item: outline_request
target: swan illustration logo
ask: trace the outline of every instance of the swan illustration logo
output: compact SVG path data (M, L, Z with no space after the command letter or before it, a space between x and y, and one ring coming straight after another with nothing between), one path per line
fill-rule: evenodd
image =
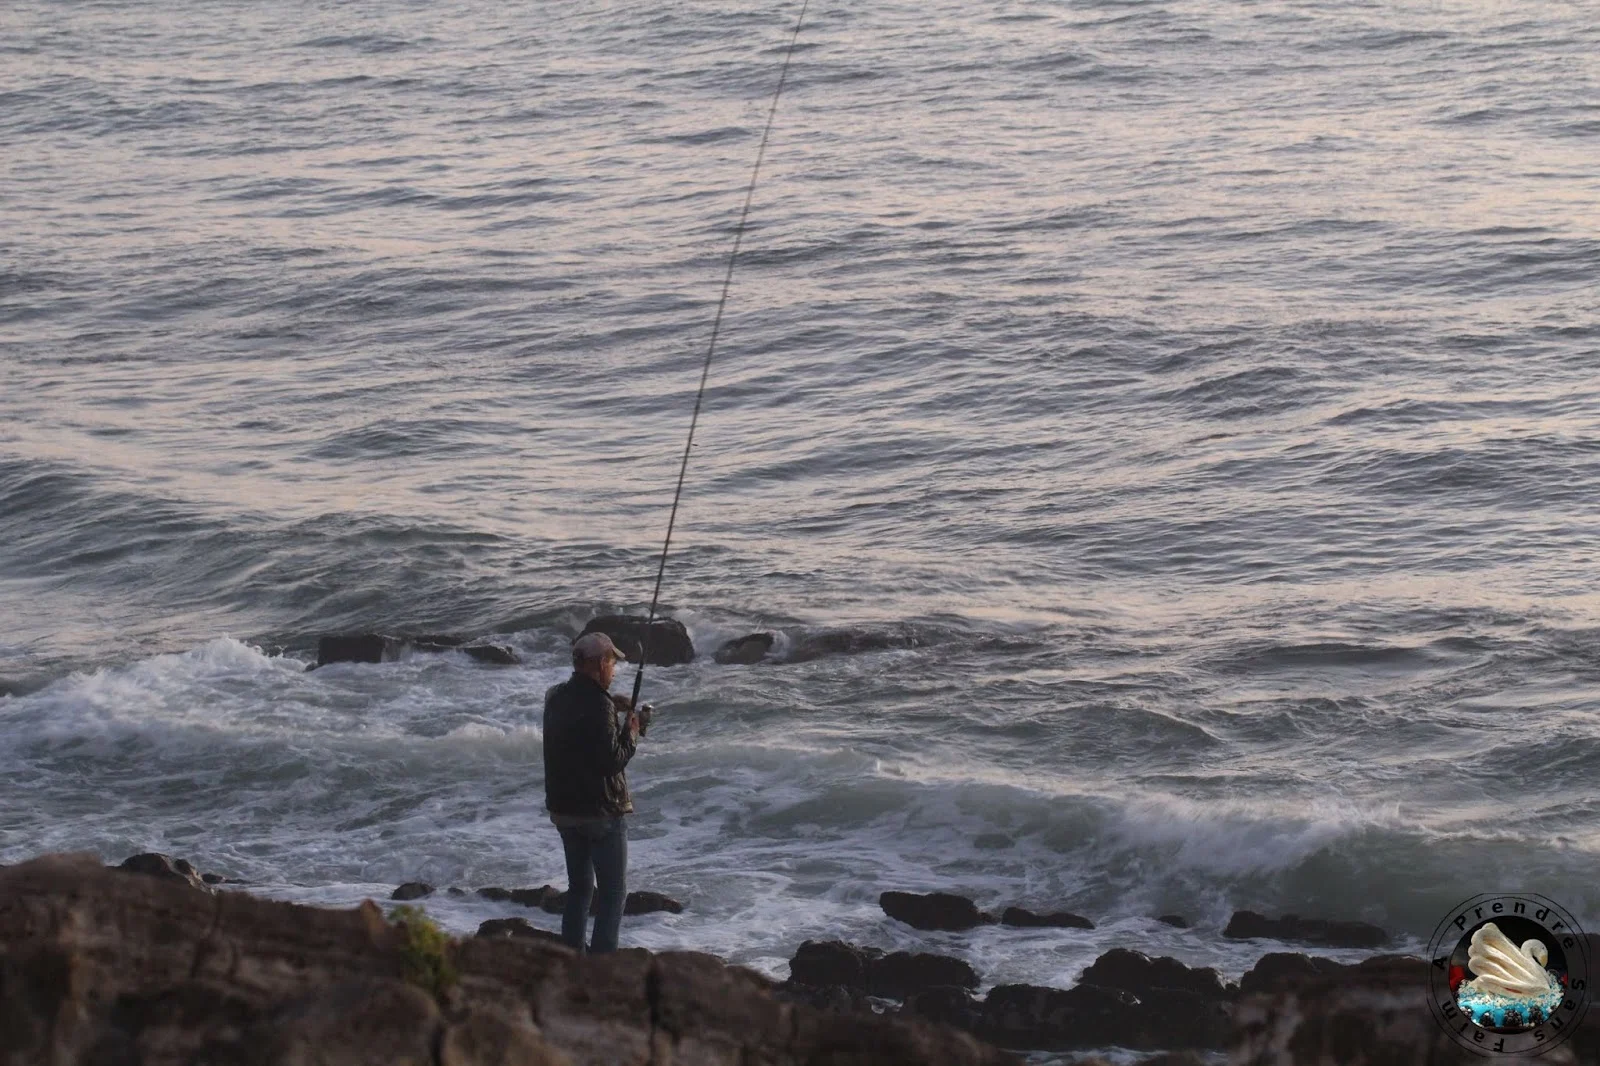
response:
M1588 1005L1590 943L1570 914L1547 898L1529 893L1478 896L1457 907L1439 926L1430 944L1429 988L1431 1009L1439 1022L1460 1044L1487 1056L1540 1054L1561 1043L1576 1029Z

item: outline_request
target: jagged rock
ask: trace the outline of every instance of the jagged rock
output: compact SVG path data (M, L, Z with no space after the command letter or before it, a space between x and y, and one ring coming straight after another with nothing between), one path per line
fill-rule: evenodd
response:
M963 1033L906 1018L829 1014L774 998L765 979L707 956L628 950L589 958L536 938L503 936L447 941L440 950L455 972L442 1009L419 988L404 982L417 948L373 904L338 912L225 892L208 896L170 879L130 876L102 867L96 856L53 857L0 869L0 1063L168 1066L393 1066L405 1062L448 1066L606 1066L670 1061L683 1064L871 1063L875 1066L1001 1066L1015 1060Z
M932 986L912 993L905 998L900 1012L969 1031L976 1031L982 1026L983 1003L966 988L954 986Z
M400 638L378 634L355 634L357 635L323 636L318 640L317 661L312 668L317 668L334 663L378 663L396 660L405 644Z
M977 972L965 961L948 956L924 953L897 952L886 954L878 949L860 947L836 941L806 941L800 945L790 963L790 983L822 988L837 986L875 996L900 999L912 993L936 986L948 986L976 989L980 982Z
M978 1033L1004 1047L1045 1050L1104 1047L1121 1043L1136 1019L1138 1000L1129 992L1082 984L1066 990L1027 985L999 985L992 989L984 1002Z
M532 908L541 909L551 913L561 913L566 894L547 884L537 888L509 889L497 886L481 888L476 892L478 896L493 902L509 902Z
M1262 956L1251 970L1242 975L1239 984L1240 995L1279 992L1288 985L1309 979L1336 974L1347 967L1330 959L1297 953L1270 953Z
M682 903L663 894L650 891L633 891L626 894L623 913L627 917L661 912L681 914L684 908ZM567 893L547 886L537 890L520 890L510 894L511 901L543 909L548 913L559 914L564 911ZM596 914L598 907L598 896L591 897L590 914Z
M721 645L714 654L714 660L721 664L748 665L758 663L763 660L775 644L775 638L773 634L765 632L758 632L728 641Z
M957 958L928 953L893 952L870 961L867 967L867 990L872 995L901 999L912 993L940 986L976 989L980 983L979 976L970 964Z
M509 918L490 919L481 923L475 935L479 937L491 938L498 937L519 937L542 940L560 944L564 944L559 934L533 926L527 919L519 917L507 917Z
M1173 927L1186 929L1191 926L1187 919L1180 915L1172 914L1158 916L1156 920Z
M1016 927L1045 927L1091 929L1095 928L1093 922L1086 918L1067 912L1054 912L1046 914L1038 914L1019 907L1007 907L1003 912L1000 919L1001 924Z
M939 892L919 894L887 890L880 895L880 906L888 916L920 930L929 931L962 931L985 924L985 917L971 899L950 893Z
M862 1011L872 1013L871 1001L863 989L838 985L811 985L786 981L774 987L774 995L784 1002L799 1003L827 1012L846 1013Z
M1320 919L1306 919L1290 913L1275 920L1249 910L1234 912L1222 936L1233 939L1267 938L1308 943L1329 947L1374 948L1389 942L1388 934L1377 926L1357 921L1331 921Z
M431 885L420 882L408 882L399 886L392 892L390 899L394 901L408 901L425 898L432 895L435 890Z
M883 956L883 952L877 949L863 948L837 941L808 941L800 945L790 963L790 982L815 987L841 986L848 989L866 990L868 983L868 968L871 962Z
M247 883L240 879L227 877L219 874L209 872L201 874L201 878L206 884L214 887L220 885L241 885Z
M692 641L682 623L674 619L657 619L648 626L650 665L669 666L691 662L696 657ZM638 616L606 615L591 620L584 628L583 633L604 632L633 663L641 660L647 632L647 620Z
M685 906L680 902L661 893L641 890L628 893L625 902L624 915L638 915L661 912L679 914L683 912Z
M1192 968L1173 958L1164 956L1153 958L1142 953L1122 948L1114 948L1100 955L1081 975L1080 981L1131 992L1143 1001L1149 999L1152 993L1167 990L1184 990L1208 999L1223 1000L1231 997L1235 991L1224 984L1215 968Z
M496 644L482 644L461 647L457 649L476 661L496 665L519 665L522 660L510 647Z
M189 886L210 894L213 890L192 864L183 859L174 859L161 853L143 853L128 858L117 869Z

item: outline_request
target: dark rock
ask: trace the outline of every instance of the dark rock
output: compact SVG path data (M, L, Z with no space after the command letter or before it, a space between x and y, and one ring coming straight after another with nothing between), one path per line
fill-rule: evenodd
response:
M397 887L391 895L390 899L394 901L407 901L425 898L433 894L434 890L433 886L420 882L408 882Z
M714 660L721 664L749 665L761 662L771 650L775 643L775 637L772 633L760 632L727 641L718 648L714 654Z
M160 853L143 853L127 858L118 869L193 887L209 894L213 890L190 863L183 859L175 859Z
M633 916L661 912L680 914L684 909L681 903L663 894L649 891L634 891L627 894L624 901L624 916ZM565 908L567 893L547 886L537 890L519 890L510 894L511 902L519 902L531 907L539 907L549 913L560 914ZM590 914L596 914L598 907L598 897L591 897Z
M565 893L560 891L549 885L544 885L537 888L512 889L496 886L477 889L477 896L493 902L509 902L532 908L541 909L551 913L560 913L564 905Z
M461 898L466 896L467 892L462 888L455 886L451 886L446 890L448 896L455 898Z
M519 665L522 660L512 649L504 645L490 644L464 646L458 649L476 661L497 665Z
M925 953L895 952L867 961L867 990L871 995L903 1000L908 994L940 986L975 989L980 985L979 976L970 964L954 957Z
M1123 948L1114 948L1104 953L1081 974L1080 981L1131 992L1142 1000L1148 1000L1157 990L1184 990L1212 1000L1224 1000L1233 994L1224 984L1215 968L1191 968L1174 958L1164 956L1153 958L1142 953Z
M1261 957L1252 969L1242 976L1239 983L1240 995L1280 991L1289 985L1311 979L1332 975L1347 968L1343 965L1330 959L1297 953L1269 953Z
M1389 941L1388 933L1372 924L1356 921L1331 921L1319 919L1304 919L1292 913L1273 920L1253 911L1235 911L1222 935L1232 939L1268 938L1289 941L1295 941L1331 947L1378 948Z
M649 664L661 666L679 665L693 661L695 653L691 639L682 623L674 619L658 619L648 625L646 619L634 616L608 615L594 618L584 628L583 633L604 632L628 658L631 662L640 662L648 632Z
M682 913L685 907L682 903L661 893L650 891L632 891L627 894L624 906L624 914L630 916L661 912L676 914Z
M992 989L983 1004L978 1034L1005 1047L1042 1050L1106 1047L1122 1042L1137 1017L1138 1000L1129 992L1082 984L1067 990L1027 985L1000 985Z
M226 885L244 885L246 882L240 879L228 877L218 874L209 872L201 874L201 878L206 884L211 886Z
M1191 926L1187 919L1180 915L1172 914L1158 916L1156 920L1173 927L1186 929Z
M800 945L790 963L790 982L797 984L818 987L837 986L864 991L868 985L868 969L872 961L882 957L883 953L876 949L858 947L838 941L805 941Z
M396 660L405 643L399 638L377 634L356 634L358 635L324 636L319 640L316 667L345 662L362 663L378 663Z
M475 936L486 938L505 937L516 937L541 940L565 945L559 934L533 926L527 919L519 917L488 919L480 924Z
M1379 956L1352 967L1319 961L1333 967L1311 975L1291 960L1305 956L1277 955L1272 966L1299 970L1274 989L1242 996L1235 1009L1229 1052L1229 1066L1275 1066L1280 1063L1347 1063L1365 1066L1466 1066L1486 1059L1454 1043L1451 1034L1437 1023L1428 1004L1427 961L1413 957ZM1560 1063L1567 1051L1576 1052L1576 1062L1591 1063L1595 1048L1587 1020L1566 1044L1540 1057L1539 1062ZM1257 990L1266 984L1265 978L1241 983Z
M901 1009L903 1013L968 1031L976 1031L982 1024L983 1004L964 987L950 986L932 986L912 993L906 997Z
M1095 928L1094 924L1086 918L1067 912L1054 912L1046 914L1038 914L1019 907L1007 907L1002 914L1000 920L1001 924L1016 927L1045 927L1091 929Z
M929 931L960 931L970 929L985 923L984 917L971 899L957 895L941 892L918 894L896 891L886 891L880 895L880 905L888 916L920 930Z
M412 639L413 644L425 650L446 649L455 648L467 643L467 639L455 635L437 634L426 634L417 636Z
M440 999L402 978L414 972L416 946L373 903L340 912L263 899L244 893L202 894L174 880L107 871L95 856L56 856L0 870L0 1060L9 1066L42 1063L214 1066L363 1066L409 1062L448 1066L594 1066L644 1062L921 1066L1001 1066L1015 1061L964 1033L908 1017L825 1013L799 1003L780 1003L762 978L704 955L627 950L588 958L537 938L507 934L444 942L437 950L455 977Z
M774 987L774 996L785 1002L804 1004L822 1011L838 1013L862 1012L873 1013L870 999L861 988L838 985L813 985L788 981Z

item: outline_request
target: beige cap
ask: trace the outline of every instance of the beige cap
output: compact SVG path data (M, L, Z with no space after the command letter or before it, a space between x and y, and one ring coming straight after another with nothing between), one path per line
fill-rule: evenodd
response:
M588 660L596 660L608 655L618 661L628 661L626 656L605 633L596 631L582 635L573 644L573 654L575 659Z

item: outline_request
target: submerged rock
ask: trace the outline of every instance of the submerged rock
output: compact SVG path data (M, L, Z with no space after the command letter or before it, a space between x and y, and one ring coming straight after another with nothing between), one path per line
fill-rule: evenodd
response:
M775 643L775 636L771 633L759 632L730 640L721 645L714 654L714 660L721 664L749 665L761 662L768 655Z
M1191 926L1187 919L1180 915L1172 914L1158 916L1156 920L1162 923L1178 928L1186 929Z
M559 934L533 926L527 919L519 917L488 919L480 924L475 936L486 938L505 937L516 937L539 940L565 945Z
M408 650L431 652L459 651L477 661L499 665L517 665L522 660L509 646L489 643L470 643L463 638L434 634L412 638L390 635L370 633L363 634L321 637L318 643L317 661L310 669L336 663L379 663L396 661Z
M922 931L963 931L986 923L986 918L971 899L950 893L939 892L920 894L897 891L885 891L880 896L880 906L888 916Z
M425 898L432 895L435 891L432 885L420 882L408 882L399 886L392 892L390 899L394 901L408 901Z
M1016 1060L964 1033L905 1018L827 1013L776 999L766 979L703 954L630 950L589 958L538 938L507 933L418 945L409 930L389 923L374 904L340 912L228 893L212 896L173 880L108 871L94 856L53 856L0 870L0 1061L21 1064L138 1063L144 1066L216 1064L354 1066L409 1062L456 1066L606 1066L627 1063L869 1063L875 1066L1003 1066ZM445 987L437 999L415 979L419 949Z
M509 902L559 915L564 910L567 893L547 884L537 888L511 889L495 886L478 889L477 896L494 902ZM624 915L633 916L661 912L677 914L685 910L682 903L662 893L650 891L634 891L627 894L624 904ZM595 913L598 898L591 900L590 913Z
M604 632L631 662L640 662L648 633L649 665L668 666L690 663L695 657L693 643L682 623L675 619L659 618L652 623L641 617L621 615L607 615L593 618L580 633Z
M160 879L194 888L209 894L213 891L212 887L192 864L183 859L174 859L161 853L143 853L127 858L117 869Z
M1093 929L1095 925L1088 919L1069 912L1054 912L1046 914L1038 914L1019 907L1007 907L1001 915L1001 924L1016 927L1043 927Z
M1306 919L1290 913L1274 920L1252 911L1244 910L1233 914L1222 935L1231 939L1246 939L1265 938L1300 942L1330 947L1379 948L1390 940L1388 934L1377 926L1358 921L1332 921L1320 919Z

